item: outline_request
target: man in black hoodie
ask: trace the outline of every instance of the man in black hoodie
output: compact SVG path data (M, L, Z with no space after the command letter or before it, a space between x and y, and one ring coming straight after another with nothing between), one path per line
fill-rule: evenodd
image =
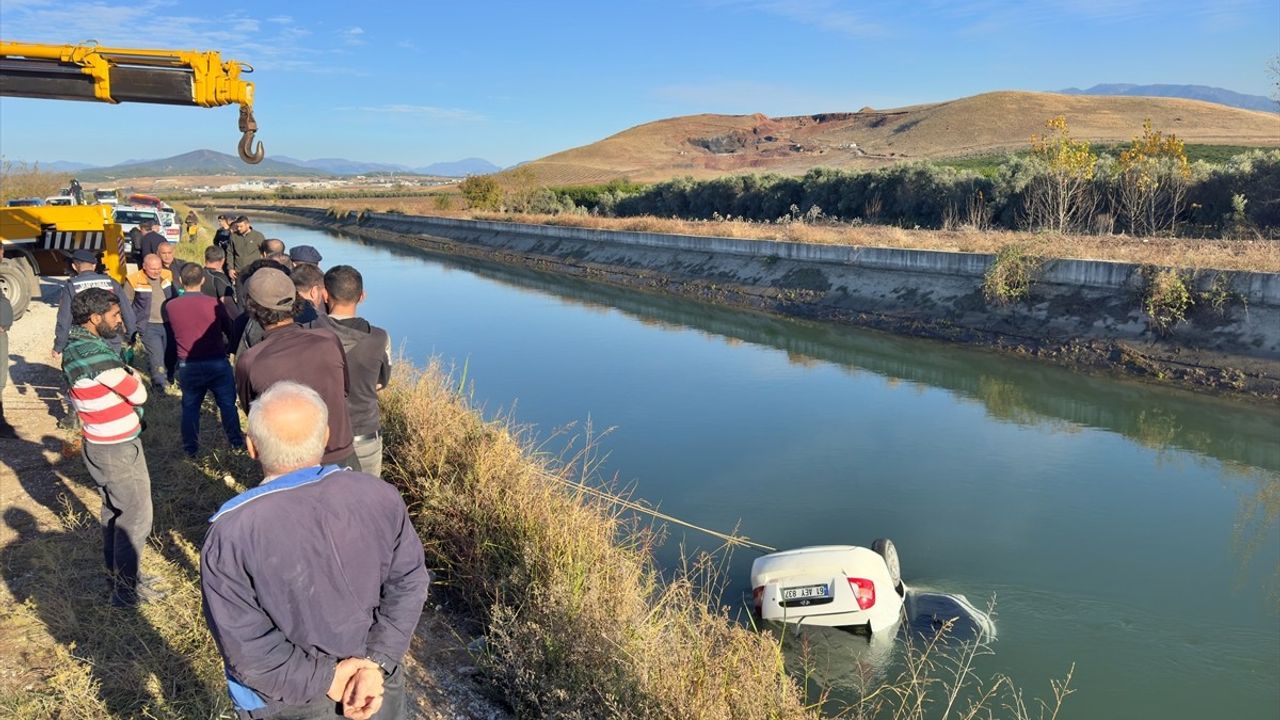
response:
M349 381L348 405L354 439L354 447L362 470L380 478L382 455L382 439L380 433L380 415L377 394L389 382L391 371L390 340L386 331L357 316L358 306L365 298L361 273L351 266L338 264L323 275L328 301L329 327L339 338L347 357Z

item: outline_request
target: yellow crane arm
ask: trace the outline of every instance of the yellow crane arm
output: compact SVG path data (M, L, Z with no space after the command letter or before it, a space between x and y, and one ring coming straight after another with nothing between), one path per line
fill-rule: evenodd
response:
M252 112L254 85L240 77L253 71L251 66L234 61L223 61L218 52L206 52L102 47L95 44L67 45L47 45L0 40L0 95L52 99L99 101L111 103L134 102L215 107L236 103L240 106L239 126L243 134L238 147L240 158L248 163L259 163L265 156L261 141L253 148L257 125Z

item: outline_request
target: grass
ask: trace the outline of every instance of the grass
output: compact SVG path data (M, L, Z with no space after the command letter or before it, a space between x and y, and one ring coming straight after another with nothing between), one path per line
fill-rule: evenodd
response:
M177 394L154 394L147 406L148 431L142 436L152 484L155 517L153 534L143 560L143 571L161 578L170 595L159 603L129 611L107 607L107 582L101 566L101 531L96 521L97 504L85 490L92 486L76 453L64 452L62 471L86 488L62 493L57 528L43 529L24 511L9 507L4 518L19 534L19 540L4 548L3 568L11 599L0 608L0 629L22 628L30 646L50 655L34 669L44 680L0 695L0 716L30 718L232 718L220 659L202 618L198 578L198 551L210 512L242 487L223 480L229 476L253 485L261 476L245 454L227 451L216 422L205 418L203 446L219 448L198 462L187 461L176 436L181 410Z
M1172 266L1187 269L1209 269L1280 273L1280 240L1266 239L1136 237L1113 235L1076 235L963 228L952 230L917 230L884 225L823 224L795 223L782 224L739 221L694 221L649 216L618 218L571 214L543 215L464 211L442 212L429 201L408 201L402 198L375 199L363 198L346 201L329 201L326 206L340 212L371 210L377 211L588 228L873 247L885 247L996 254L1005 246L1022 243L1046 259L1056 258L1085 259Z

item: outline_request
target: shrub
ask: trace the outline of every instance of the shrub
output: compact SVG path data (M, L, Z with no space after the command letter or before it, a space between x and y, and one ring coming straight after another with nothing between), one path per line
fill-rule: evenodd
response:
M1020 243L1012 243L1001 247L984 276L983 283L983 294L989 303L1004 305L1027 297L1036 274L1041 266L1042 258L1029 252L1026 246Z
M1188 311L1194 302L1186 280L1180 272L1171 268L1147 268L1146 273L1146 285L1143 302L1143 306L1154 330L1160 335L1168 334L1175 325L1185 320Z
M497 210L503 203L503 190L496 180L490 175L471 175L458 185L459 190L468 203L470 208L480 210Z

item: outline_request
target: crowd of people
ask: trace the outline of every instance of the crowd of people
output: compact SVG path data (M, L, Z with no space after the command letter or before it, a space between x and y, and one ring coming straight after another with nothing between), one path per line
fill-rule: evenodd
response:
M227 502L212 515L200 558L204 615L224 660L230 697L242 718L400 718L404 711L402 660L421 614L429 582L422 549L398 490L381 480L382 443L377 394L391 379L389 334L358 315L366 296L360 271L344 264L322 269L320 252L306 244L291 248L252 229L247 217L219 217L220 227L201 264L176 260L170 243L143 235L137 270L122 284L97 271L98 257L81 249L69 257L73 274L62 292L53 344L81 430L83 461L100 494L110 604L126 608L164 598L162 584L140 572L140 557L152 524L151 482L142 439L148 401L176 384L182 400L178 440L188 457L202 453L200 429L205 396L212 394L228 446L257 460L266 479ZM147 373L135 369L132 352L141 343ZM247 432L241 432L240 411L247 413Z

